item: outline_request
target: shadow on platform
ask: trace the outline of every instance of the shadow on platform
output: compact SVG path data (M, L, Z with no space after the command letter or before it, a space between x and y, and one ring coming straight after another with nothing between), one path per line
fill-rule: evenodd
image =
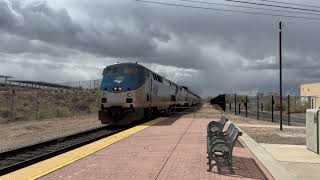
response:
M157 123L152 126L170 126L171 125L179 119L182 117L180 116L176 116L174 117L167 117L167 119L158 123Z
M219 174L219 175L231 177L240 178L259 179L266 180L268 179L260 168L259 166L253 158L242 157L234 156L233 159L233 167L232 167L225 165L224 161L222 160L217 160L212 171L211 172Z

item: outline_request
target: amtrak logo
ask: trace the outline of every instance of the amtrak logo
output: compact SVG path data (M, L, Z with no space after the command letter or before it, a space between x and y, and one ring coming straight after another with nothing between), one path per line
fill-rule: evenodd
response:
M123 80L114 80L114 82L120 84L122 81Z
M122 81L123 83L124 77L123 76L119 76L115 78L114 82L120 84Z

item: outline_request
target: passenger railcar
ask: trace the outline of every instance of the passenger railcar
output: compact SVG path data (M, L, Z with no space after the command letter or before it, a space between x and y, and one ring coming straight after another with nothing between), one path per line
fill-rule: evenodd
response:
M192 92L185 86L180 86L137 63L123 63L119 64L116 64L106 67L103 72L103 79L101 83L101 89L102 93L101 98L101 103L99 113L99 120L104 124L121 124L119 125L129 124L133 121L145 118L149 118L156 113L168 113L172 107L179 106L191 106L200 102L201 98Z

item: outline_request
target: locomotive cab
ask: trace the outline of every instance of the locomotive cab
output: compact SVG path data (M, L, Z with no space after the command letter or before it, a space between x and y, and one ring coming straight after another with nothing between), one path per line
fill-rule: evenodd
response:
M141 114L143 114L141 106L141 96L143 89L142 87L145 81L145 70L142 66L137 64L128 63L126 64L118 64L109 66L104 69L103 73L103 77L100 88L102 92L101 99L101 103L99 113L99 118L103 124L128 124L130 123L125 121L131 121L130 116L133 118L140 118Z

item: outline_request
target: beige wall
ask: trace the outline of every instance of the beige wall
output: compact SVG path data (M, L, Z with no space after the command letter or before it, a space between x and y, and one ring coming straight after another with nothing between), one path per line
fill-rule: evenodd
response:
M301 84L300 89L300 95L303 96L310 96L311 98L312 107L320 109L320 83L311 83L307 84Z

